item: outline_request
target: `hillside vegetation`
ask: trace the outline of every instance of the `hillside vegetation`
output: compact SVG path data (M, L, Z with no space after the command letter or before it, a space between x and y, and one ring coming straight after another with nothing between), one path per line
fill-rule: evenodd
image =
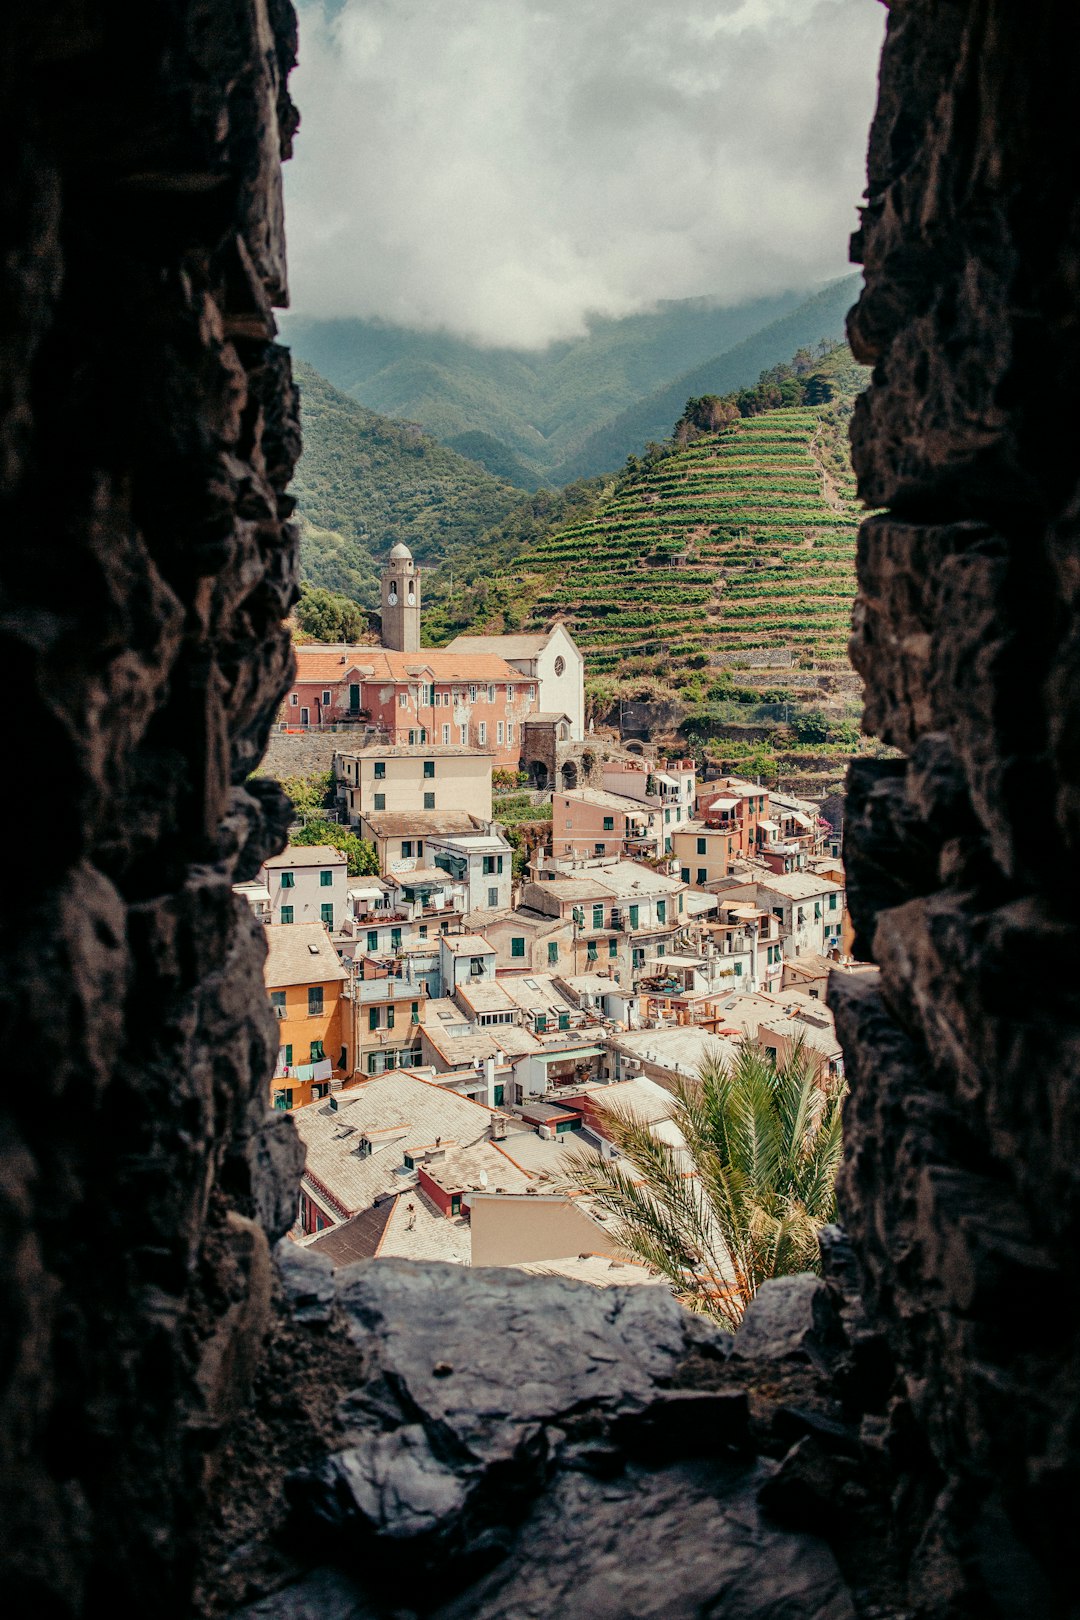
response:
M815 754L835 776L840 754L856 744L857 683L847 659L858 507L847 452L847 429L855 394L865 379L845 345L767 371L753 388L690 400L679 422L680 439L653 445L615 478L586 485L577 517L521 543L514 536L516 513L503 520L512 537L495 551L488 536L459 564L454 594L440 596L428 621L437 638L465 630L540 627L562 616L585 653L591 711L600 719L613 714L621 701L655 703L656 724L706 744L729 764L769 770L779 754L813 774ZM724 420L721 431L704 431L696 423Z
M685 404L676 439L650 445L643 458L631 457L621 474L581 483L554 497L543 492L518 506L474 546L459 554L453 593L444 577L428 593L429 627L435 641L463 631L539 625L561 614L586 652L590 675L600 675L636 660L635 675L659 659L667 672L724 663L750 650L785 647L802 661L844 662L848 602L853 593L854 487L847 456L846 427L863 374L845 346L822 346L766 373L752 387L721 397L698 397ZM731 419L721 432L701 432L691 418L709 420L710 413Z
M402 539L420 560L430 561L473 542L522 501L521 491L423 433L416 425L383 418L341 393L302 360L294 360L294 372L300 387L304 450L291 488L300 503L302 572L309 585L344 594L367 608L378 604L378 568L394 543Z
M843 338L846 314L857 296L857 276L838 280L728 350L696 364L595 430L551 471L555 483L564 483L621 465L628 455L639 453L648 442L666 439L687 398L710 393L722 395L751 385L762 371L786 361L801 348L827 338L835 343Z
M723 309L705 299L670 303L652 314L592 322L586 337L536 352L483 348L443 333L421 333L359 320L319 321L286 317L285 339L332 384L376 412L410 421L522 488L565 483L615 467L650 438L666 436L688 393L734 388L754 381L761 369L788 357L802 344L842 334L843 313L855 297L856 278L850 277L812 296L790 294Z

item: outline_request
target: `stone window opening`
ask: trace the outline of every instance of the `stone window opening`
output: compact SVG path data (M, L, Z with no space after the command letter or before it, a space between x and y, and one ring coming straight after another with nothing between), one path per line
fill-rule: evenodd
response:
M2 1099L15 1188L0 1314L13 1335L3 1394L18 1426L7 1476L5 1584L21 1611L85 1615L104 1589L117 1612L188 1611L186 1587L214 1501L239 1491L230 1439L302 1342L319 1368L343 1294L308 1250L282 1249L279 1299L269 1251L297 1217L302 1156L290 1118L309 1080L270 1087L276 1048L259 985L264 945L231 894L284 841L283 801L255 770L288 688L296 555L289 481L301 440L288 351L274 340L287 294L278 171L296 129L286 86L294 45L288 6L236 4L229 16L179 0L162 28L131 27L109 60L92 0L74 36L19 4L20 71L9 73L4 456L6 634L26 673L12 741L46 743L64 798L21 827L3 979L12 989L12 1053L33 1053L33 1073L14 1076ZM767 1493L744 1492L734 1516L761 1538L767 1568L823 1570L828 1592L782 1594L791 1610L858 1612L827 1543L796 1521L800 1507L826 1521L871 1435L901 1549L893 1613L910 1611L908 1577L925 1614L1066 1612L1076 1573L1057 1507L1076 1495L1074 1266L1075 1017L1061 973L1031 974L1031 961L1058 960L1076 911L1076 453L1068 429L1076 385L1074 176L1075 22L1069 7L947 7L893 0L863 215L853 245L867 279L849 323L856 359L874 372L853 417L854 467L868 508L858 547L854 663L865 682L864 723L885 749L855 760L845 793L854 953L878 971L834 977L829 992L851 1082L839 1233L824 1242L825 1281L774 1289L756 1344L720 1361L732 1389L781 1319L789 1330L776 1389L800 1355L804 1386L818 1376L823 1312L848 1353L841 1434L811 1420L794 1456L775 1423ZM613 1379L595 1408L615 1413L626 1386L640 1393L617 1433L633 1467L603 1483L608 1515L591 1534L592 1476L554 1466L542 1484L587 1505L559 1517L558 1570L581 1591L591 1546L605 1545L610 1586L656 1575L632 1565L645 1480L681 1507L694 1489L645 1455L656 1435L702 1434L689 1394L626 1363L594 1289L555 1352L543 1335L568 1284L541 1276L523 1288L515 1371L536 1345L545 1373L581 1339L610 1347ZM464 1269L450 1295L421 1267L406 1302L392 1296L392 1268L368 1268L363 1356L388 1388L399 1371L382 1321L437 1322L440 1346L411 1369L411 1439L435 1425L436 1391L455 1375L454 1323L497 1322L487 1268ZM656 1528L671 1620L714 1603L718 1577L683 1603L678 1510ZM699 1493L696 1546L722 1551L733 1520ZM1014 1019L988 986L1024 983L1024 1020ZM312 1186L301 1206L308 1236L328 1219ZM399 1445L383 1414L368 1449ZM41 1110L41 1074L64 1105Z

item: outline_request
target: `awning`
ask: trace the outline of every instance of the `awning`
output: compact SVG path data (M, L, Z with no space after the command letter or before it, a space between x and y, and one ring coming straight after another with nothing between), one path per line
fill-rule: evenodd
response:
M780 828L777 823L769 819L760 818L757 823L758 827L764 829L770 833L779 834Z
M654 775L654 780L674 788L678 790L679 785L678 780L664 772L656 772Z
M704 893L700 891L687 891L685 898L685 912L690 915L700 915L716 909L718 904L718 896Z
M371 886L348 889L348 898L358 900L382 899L386 893L382 886Z
M546 1064L563 1061L576 1061L602 1055L605 1049L599 1046L565 1049L551 1051L529 1052L521 1055L534 1059L538 1059Z
M455 881L450 873L441 868L423 867L416 867L410 870L394 871L393 882L397 888L412 887L448 887Z
M794 821L809 831L813 824L810 818L800 811L795 810L789 813L790 819Z
M733 798L719 797L708 802L706 809L709 812L720 810L730 810L736 808L739 801Z
M248 900L269 903L271 898L268 887L254 883L237 885L240 893Z

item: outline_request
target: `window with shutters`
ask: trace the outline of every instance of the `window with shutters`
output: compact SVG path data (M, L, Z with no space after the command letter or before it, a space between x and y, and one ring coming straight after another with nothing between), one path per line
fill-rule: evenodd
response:
M320 870L320 887L332 887L333 883L333 872L330 870Z
M285 871L281 872L280 885L282 889L290 889L295 887L295 874L290 871Z
M511 954L512 958L523 958L525 955L525 950L526 942L524 937L516 936L511 938Z
M434 760L425 760L423 763L423 774L426 779L433 779L435 776L435 764Z
M308 988L308 1016L322 1016L324 1011L324 992L322 986L313 986Z
M294 922L294 907L291 905L283 905L280 910L281 924L291 924Z
M333 903L323 903L320 907L320 914L322 923L329 929L333 931L334 923L334 908Z

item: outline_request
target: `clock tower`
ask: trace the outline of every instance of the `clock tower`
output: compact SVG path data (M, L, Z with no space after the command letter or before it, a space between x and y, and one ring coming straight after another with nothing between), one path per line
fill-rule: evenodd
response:
M416 652L420 646L420 572L408 547L401 541L393 546L382 576L381 609L382 645L389 650Z

